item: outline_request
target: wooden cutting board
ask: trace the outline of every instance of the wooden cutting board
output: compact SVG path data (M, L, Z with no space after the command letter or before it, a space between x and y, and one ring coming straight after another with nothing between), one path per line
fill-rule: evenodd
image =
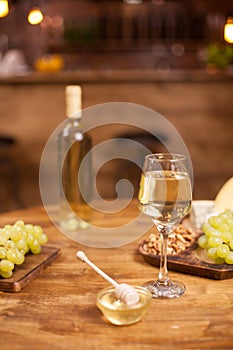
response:
M60 252L60 249L55 247L44 245L42 249L41 253L36 255L30 254L26 255L24 263L21 265L15 265L15 268L13 272L13 277L5 279L0 276L0 291L9 292L18 292L21 290L40 274L57 256Z
M168 266L168 270L170 270L199 276L219 280L233 278L233 265L223 264L215 264L210 262L205 256L202 249L198 248L197 239L193 244L183 252L176 255L168 255L167 260ZM159 266L160 262L160 257L161 256L147 253L142 249L143 245L143 241L139 246L139 252L143 257L146 262L150 264L155 266Z

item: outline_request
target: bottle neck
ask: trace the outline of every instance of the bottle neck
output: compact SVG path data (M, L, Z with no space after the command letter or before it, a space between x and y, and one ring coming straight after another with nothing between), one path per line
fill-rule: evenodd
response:
M81 112L77 112L79 113L76 113L72 115L68 116L70 115L67 115L67 119L71 121L73 121L71 120L78 122L79 124L82 118L82 116Z

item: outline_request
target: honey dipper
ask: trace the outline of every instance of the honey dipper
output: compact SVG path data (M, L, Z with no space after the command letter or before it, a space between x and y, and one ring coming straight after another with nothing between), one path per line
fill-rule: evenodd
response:
M129 305L133 305L137 303L139 300L139 296L137 292L133 286L124 283L120 284L119 284L104 272L88 259L86 255L83 251L78 251L76 254L77 258L86 263L100 275L111 284L116 288L115 293L117 298Z

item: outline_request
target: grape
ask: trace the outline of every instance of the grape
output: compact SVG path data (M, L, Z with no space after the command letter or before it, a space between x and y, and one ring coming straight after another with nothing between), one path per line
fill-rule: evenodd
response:
M225 262L228 264L233 264L233 251L229 251L231 252L228 252L225 258Z
M25 259L25 255L29 252L33 254L39 254L41 251L41 245L48 243L48 237L43 231L42 227L38 225L25 224L23 220L18 220L12 225L5 225L4 228L0 228L0 276L4 278L10 278L13 274L14 266L23 264Z
M12 241L16 242L20 240L21 238L22 240L23 234L21 230L19 231L16 230L12 232L10 237Z
M15 249L16 248L11 248L7 250L7 259L15 264L17 262L18 256L18 252L17 248Z
M203 235L199 237L198 241L198 245L202 248L207 248L208 241L208 237L205 235Z
M7 241L7 237L5 235L4 237L4 233L3 235L1 231L0 233L0 246L4 246Z
M212 247L207 250L207 255L210 259L214 260L218 257L217 254L217 249L216 247Z
M4 245L6 241L10 238L10 234L9 234L8 230L2 229L0 233L0 244L3 245Z
M229 243L230 249L233 250L233 238L232 238Z
M35 226L34 227L34 237L39 238L41 237L39 236L41 236L43 232L41 227L37 225Z
M211 247L213 248L209 248L207 251L207 256L216 264L222 264L224 263L224 259L218 256L217 252L217 248L215 247Z
M214 236L219 237L221 236L221 232L216 229L210 225L209 224L205 224L207 225L204 225L202 229L206 236L209 237Z
M6 249L12 249L16 247L15 243L11 240L9 239L8 239L5 244L4 247L5 245Z
M208 237L212 235L213 229L213 228L209 223L205 223L202 228L202 230Z
M30 249L32 250L30 251L34 254L39 254L41 251L41 246L39 245L38 247Z
M28 252L29 249L26 241L25 238L24 238L20 239L20 240L16 242L16 245L17 249L22 250L26 252Z
M219 231L213 231L212 236L213 237L217 237L222 238L222 233Z
M7 240L10 239L11 232L9 228L5 229L7 228L4 228L1 234L5 236L7 239Z
M47 235L44 233L42 233L39 239L40 244L42 245L47 243L48 241Z
M13 262L10 261L6 259L2 259L0 263L0 269L5 272L12 271L14 269L14 265Z
M230 219L231 221L232 217L232 209L226 209L226 210L220 213L219 216L224 219Z
M34 240L34 237L32 233L28 233L26 238L26 242L29 246Z
M26 224L25 227L26 232L31 233L35 232L34 231L34 228L32 224Z
M217 249L217 255L221 258L225 258L227 254L230 250L229 246L225 244L222 244L218 246Z
M233 209L226 209L220 213L210 217L204 224L202 228L204 235L200 236L198 240L198 244L200 248L205 249L208 257L213 260L214 263L221 263L233 264Z
M222 232L221 236L224 242L226 242L226 243L230 241L232 237L231 233L228 231L224 232Z
M214 216L210 218L209 221L210 225L215 228L218 229L221 227L222 223L222 219L220 217L216 217Z
M34 250L38 249L38 248L40 245L39 240L36 238L35 237L33 241L29 243L29 246L30 250Z
M219 226L219 231L223 233L227 232L228 230L229 232L229 225L227 223L223 222L222 223L220 227Z
M4 278L8 278L12 277L13 273L11 269L11 271L6 271L8 272L0 270L0 275Z
M209 236L208 242L208 246L211 247L218 247L221 243L222 245L222 239L218 237L212 236L210 238Z
M14 225L16 225L24 227L24 225L25 225L23 220L20 220L16 221Z
M19 251L17 251L17 259L15 263L16 265L20 265L24 262L25 258L23 253Z
M0 246L0 259L4 259L6 256L6 249L4 247Z

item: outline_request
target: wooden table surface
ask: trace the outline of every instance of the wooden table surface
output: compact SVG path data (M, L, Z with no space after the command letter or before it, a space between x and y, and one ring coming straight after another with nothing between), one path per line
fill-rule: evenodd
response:
M118 281L139 285L157 275L158 269L145 263L142 256L138 254L137 250L140 240L119 248L103 249L85 247L67 238L53 226L43 208L34 208L24 210L0 214L0 226L22 219L27 223L40 224L48 235L50 245L61 248L61 254L35 279L18 293L0 292L0 350L12 349L33 350L41 349L46 350L74 349L123 350L163 349L170 350L210 349L227 350L233 349L233 286L232 279L218 281L169 271L172 278L176 277L183 281L187 289L185 294L180 298L168 300L164 299L152 299L152 304L148 312L140 322L129 326L115 326L106 322L96 305L95 300L97 291L109 285L88 266L77 259L75 255L76 251L82 249L87 253L88 257L107 273Z

